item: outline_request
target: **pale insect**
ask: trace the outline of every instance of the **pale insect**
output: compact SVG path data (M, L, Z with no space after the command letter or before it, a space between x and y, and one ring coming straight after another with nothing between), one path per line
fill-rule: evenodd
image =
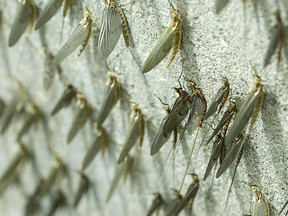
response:
M15 45L15 44L19 39L24 32L28 27L30 24L30 29L32 30L34 23L36 20L38 16L38 9L34 1L35 0L19 0L18 3L17 15L14 20L13 23L9 37L8 45L11 46Z
M57 70L59 77L62 73L62 70L59 64L55 67L51 67L54 57L50 52L45 49L45 53L44 68L44 75L43 84L45 89L47 90L51 87L53 79L54 79L55 73Z
M274 14L276 19L276 23L274 26L272 30L272 35L269 44L268 48L264 62L264 67L265 67L270 63L270 59L275 52L277 48L277 55L278 63L278 65L281 59L281 51L284 45L285 37L285 30L281 20L280 12L278 9Z
M148 216L153 216L151 215L155 212L157 212L157 216L159 213L159 211L161 207L164 203L164 201L160 193L156 192L158 193L154 193L154 198L152 202L151 207L149 209L147 214L145 215Z
M77 134L80 129L84 126L88 119L92 116L93 110L91 106L83 95L78 93L76 97L77 97L77 103L76 101L77 110L76 115L72 123L72 125L68 133L67 140L68 145L74 138Z
M79 184L75 197L73 204L74 207L76 208L81 200L84 194L88 193L89 190L91 186L91 183L89 179L85 174L81 172L80 175L81 178Z
M179 11L174 8L172 9L171 16L172 18L170 22L163 32L161 34L155 46L148 57L144 64L142 71L144 73L148 72L154 68L156 66L167 56L171 49L172 49L172 51L166 67L169 67L172 63L176 57L177 53L179 52L182 39L182 26Z
M84 14L84 17L73 32L68 39L68 40L56 55L52 62L52 67L56 66L68 56L79 46L82 44L82 46L80 49L78 56L80 56L83 51L88 43L91 34L92 28L92 24L91 13L87 8Z
M172 133L177 127L186 117L188 113L191 108L192 101L192 97L185 91L181 88L175 88L175 89L179 95L179 96L174 103L172 108L168 115L163 119L155 138L152 144L151 149L151 153L149 154L153 155L157 153L163 145L167 142L170 137Z
M49 211L47 214L47 216L51 216L55 214L58 209L63 208L67 205L67 199L65 195L61 189L57 189L57 190L54 195L53 198Z
M134 111L132 115L131 114L132 119L125 142L122 149L117 162L118 164L124 162L125 158L128 156L129 152L135 144L137 141L139 137L140 141L140 146L142 146L142 144L144 137L145 127L144 118L141 111L137 106L137 105L133 103L131 106Z
M235 138L239 136L249 121L250 120L249 126L247 132L240 145L236 145L230 148L230 149L222 164L220 166L216 174L216 178L219 178L227 169L230 165L239 155L241 150L252 130L262 106L264 98L263 85L261 84L261 80L259 76L255 75L254 78L254 84L250 90L243 103L238 113L230 130L228 132L224 144L226 147L230 147Z
M76 98L77 92L77 91L70 83L65 90L62 96L53 109L51 113L51 115L54 115L60 110L64 107L65 107L71 104L72 100Z
M116 104L120 97L121 91L121 87L119 83L116 78L115 74L111 72L108 72L108 80L106 84L105 93L104 91L104 96L101 108L98 115L97 122L97 128L101 128L107 117L112 109Z
M104 11L103 9L101 28L99 36L98 45L98 47L103 57L106 58L109 56L114 49L120 37L121 33L121 27L126 47L129 47L130 40L128 23L125 15L121 7L117 4L116 0L106 0L106 5Z
M251 189L255 194L256 196L254 201L253 204L251 211L251 216L270 216L270 206L268 201L259 188L255 185L250 185Z
M194 201L194 200L199 188L199 180L197 175L196 174L192 174L192 182L183 198L174 208L173 211L168 214L170 216L176 216L187 206L189 202L192 202L192 206Z
M216 5L215 3L216 10L216 14L219 14L224 8L227 4L228 4L229 0L216 0Z
M205 116L205 120L206 120L216 112L218 108L218 114L224 106L226 102L230 92L230 85L227 78L225 76L223 79L223 85L218 91L212 103L207 111L207 112Z
M98 152L99 152L101 148L105 150L105 149L109 143L108 140L106 132L104 129L102 129L97 131L94 139L92 144L88 150L84 158L82 165L82 171L84 171L91 163L95 157Z
M181 201L183 198L179 191L178 191L174 189L172 189L174 193L175 198L168 203L167 204L168 207L167 210L168 213L167 214L168 216L171 215L171 214L177 206Z

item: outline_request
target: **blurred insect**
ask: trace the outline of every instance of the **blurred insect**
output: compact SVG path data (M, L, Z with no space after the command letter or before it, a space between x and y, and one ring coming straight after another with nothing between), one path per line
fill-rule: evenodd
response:
M70 105L73 99L76 99L77 91L75 87L70 84L69 84L65 90L62 96L53 109L51 113L51 115L54 115L60 110L64 107Z
M29 150L23 143L19 143L20 150L14 157L11 162L6 169L0 179L0 196L3 194L15 177L15 175L20 168L21 165L22 167L29 158L30 160L31 154Z
M89 179L85 174L81 172L80 175L81 178L79 184L75 197L73 204L74 207L76 208L81 200L84 194L86 194L89 190L91 186L91 183Z
M13 22L11 30L9 37L8 45L11 47L12 46L16 43L24 32L28 27L30 24L30 31L31 31L38 16L38 9L34 1L35 0L18 0L18 5L17 14Z
M143 142L145 130L145 125L144 118L141 111L137 106L137 105L133 103L131 106L134 112L131 115L132 120L128 131L128 136L126 137L125 144L124 144L120 154L117 162L118 164L124 162L125 158L128 156L129 152L131 149L135 144L139 137L140 141L140 145L141 147Z
M187 191L185 195L181 200L173 209L168 215L175 216L176 216L188 205L189 201L191 206L192 206L196 195L198 191L199 187L199 180L197 175L196 174L192 174L192 182Z
M105 150L106 149L109 142L108 141L107 135L105 130L103 129L97 131L94 139L84 158L82 165L82 171L83 171L88 167L95 157L98 152L99 152L101 148Z
M280 12L278 9L274 14L276 19L276 23L273 28L272 31L271 35L272 35L268 48L264 62L264 67L265 67L270 63L270 59L277 49L277 53L278 65L281 59L281 52L284 45L285 39L285 33L284 26L281 19Z
M155 212L157 212L157 216L159 213L159 211L161 207L164 203L164 201L160 193L156 192L158 193L154 193L154 198L152 202L151 207L149 209L147 214L145 215L148 216L153 216L151 215Z
M58 74L60 77L62 74L62 70L59 64L55 67L52 67L52 62L54 58L54 54L53 56L47 49L45 49L45 53L44 68L44 75L43 84L45 89L48 90L50 88L55 75L56 70Z
M283 206L281 210L279 211L278 216L283 212L284 212L284 210L288 205L288 199L285 204ZM288 211L287 209L285 216L287 216L288 215Z
M84 17L73 32L68 39L68 40L56 55L52 62L52 67L55 67L68 56L79 46L82 44L82 46L80 49L78 56L80 56L83 51L88 43L91 34L92 28L92 21L91 17L92 17L91 13L87 8L84 14Z
M219 14L224 8L227 4L228 4L229 0L216 0L216 5L215 3L216 9L216 14Z
M91 106L86 99L82 94L78 93L76 96L77 98L76 107L77 105L77 111L71 127L68 133L67 139L67 143L69 144L77 134L79 130L83 127L88 119L92 116L93 110Z
M145 62L145 63L143 67L142 72L143 73L149 72L151 70L156 66L167 56L171 49L172 49L172 51L170 57L166 66L168 68L172 63L176 57L177 53L179 52L182 39L182 25L180 17L179 11L177 10L170 4L171 5L173 9L171 13L172 18L170 22L163 32L161 34L155 46Z
M170 137L172 133L177 127L186 117L192 105L192 97L185 91L181 88L175 88L176 91L179 95L175 102L174 103L171 110L168 109L168 115L163 119L155 138L152 144L151 149L151 155L153 155L157 153L163 145L167 142Z
M171 215L171 214L181 201L183 198L179 191L178 191L174 189L172 189L174 193L175 198L170 202L167 204L167 208L168 207L166 211L167 211L167 216Z
M103 11L102 18L101 28L98 43L98 47L103 57L106 58L109 56L114 49L118 41L121 34L121 27L126 47L129 47L130 41L129 28L127 20L123 10L122 9L117 3L116 0L105 0L106 4L106 5Z
M251 216L270 216L270 206L268 201L259 188L255 185L250 185L252 192L254 192L256 196L255 201L254 199L253 205L251 211Z
M223 79L223 85L218 91L212 103L206 113L205 118L206 120L216 112L218 108L218 113L220 113L220 112L224 106L226 102L230 92L230 85L227 78L225 76Z
M40 193L42 189L44 182L45 181L41 178L37 179L37 185L35 189L32 194L31 194L27 200L27 202L25 206L25 216L28 216L36 214L40 209L41 204L40 203Z
M108 81L106 82L106 86L103 99L102 101L102 105L98 115L97 122L97 128L101 128L107 117L112 109L116 104L120 97L121 91L121 87L119 83L116 78L115 74L111 72L108 72Z
M127 177L132 171L135 160L133 157L128 156L125 162L117 166L116 169L113 179L111 183L111 185L106 198L106 202L108 203L115 190L119 183L122 177L124 179L124 183Z
M226 147L230 147L233 140L240 135L243 130L249 121L250 120L249 126L245 135L242 142L239 144L232 146L224 159L223 163L220 166L216 174L216 178L219 178L227 169L234 160L239 157L239 155L242 150L247 138L252 131L257 118L263 104L264 97L263 86L261 83L261 80L259 76L255 75L254 78L254 84L250 90L243 103L237 115L231 128L228 132L226 136L224 144Z
M67 199L65 195L61 189L57 189L57 191L56 191L52 200L52 202L49 210L47 214L47 216L51 216L55 214L58 209L61 208L65 207L67 204Z
M5 103L0 97L0 117L2 117L3 112L4 114L5 107Z
M71 5L71 0L48 0L47 4L44 7L44 8L40 14L38 19L35 25L35 30L39 29L41 27L49 21L59 10L63 3L64 1L63 16L64 17L65 17Z

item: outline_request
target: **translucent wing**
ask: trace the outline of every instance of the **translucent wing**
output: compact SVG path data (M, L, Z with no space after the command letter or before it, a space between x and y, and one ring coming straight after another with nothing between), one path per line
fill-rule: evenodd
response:
M112 7L106 7L103 12L101 28L98 43L98 48L104 58L107 58L114 49L118 41L121 34L121 19L122 19L119 13Z
M176 34L176 33L171 26L169 26L165 28L165 29L161 34L155 46L145 62L145 63L142 70L143 73L149 72L151 70L156 66L167 56L171 49L173 44L173 40Z
M62 5L63 4L63 0L48 0L47 4L44 7L44 8L40 14L35 26L35 30L39 29L41 27L49 21L58 11Z

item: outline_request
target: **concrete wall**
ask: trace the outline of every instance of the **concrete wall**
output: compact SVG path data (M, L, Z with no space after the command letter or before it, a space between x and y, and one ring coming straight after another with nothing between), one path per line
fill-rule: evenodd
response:
M279 7L281 11L283 22L287 24L288 20L287 15L288 5L285 0L273 1L247 1L245 8L242 1L232 0L220 15L215 15L214 0L172 1L181 14L183 25L183 40L180 52L170 68L165 68L166 60L162 61L157 67L143 76L140 69L156 42L161 32L170 20L170 7L167 0L127 1L122 0L122 4L130 26L134 44L134 48L126 49L122 35L115 49L106 61L109 69L117 74L117 78L123 87L122 98L112 111L104 125L109 135L110 141L108 150L103 156L98 155L92 164L85 172L92 182L94 190L80 202L77 210L73 209L59 211L56 215L144 215L153 199L153 192L159 191L167 202L173 198L171 188L179 189L187 163L187 150L180 147L175 158L173 170L171 153L172 137L156 156L150 157L150 147L162 120L166 114L155 94L164 102L171 105L178 96L172 87L179 87L178 79L181 73L187 78L194 80L203 90L209 105L220 86L222 76L228 77L232 90L232 96L240 101L244 98L253 81L253 65L263 81L265 88L265 101L246 150L238 168L227 208L224 211L226 198L233 171L231 167L220 179L215 180L211 187L211 176L207 181L202 181L209 157L211 146L201 147L197 157L189 167L188 172L198 174L200 181L200 188L194 202L193 215L237 215L250 214L253 195L245 182L257 185L262 189L270 204L272 215L276 215L287 199L288 183L288 156L287 137L288 127L287 61L283 51L281 61L278 67L275 54L270 65L263 69L263 63L270 37L269 30L274 22L273 12ZM75 106L70 106L51 118L50 112L64 91L64 86L57 76L49 90L43 88L44 53L38 31L29 34L25 33L14 47L8 48L6 44L13 20L16 15L17 2L1 0L3 15L1 46L1 91L0 95L7 104L17 88L10 75L16 76L26 87L34 100L46 114L49 131L45 130L41 123L37 127L33 127L23 138L23 142L34 150L40 174L45 177L48 175L53 159L48 149L57 152L69 167L72 183L70 190L66 179L61 185L70 201L73 200L79 180L79 172L85 154L93 139L93 127L90 123L77 135L71 144L66 145L66 137L75 113ZM97 41L104 2L93 0L80 2L73 0L71 11L64 20L63 34L61 39L62 12L58 13L45 27L48 44L51 52L56 54L83 17L83 8L87 7L92 11L94 21L93 34L84 52L77 58L77 50L61 63L64 75L79 91L83 93L95 109L95 116L100 109L106 78L106 70L97 53ZM116 161L128 130L131 110L128 101L137 103L145 117L146 131L142 148L134 147L131 153L137 159L131 175L125 183L120 182L109 203L104 203L116 168ZM0 199L1 215L21 215L26 202L36 185L36 178L29 164L21 170L22 187L10 187ZM16 140L16 134L23 123L22 119L14 121L5 134L0 136L1 175L19 149ZM186 135L185 142L190 150L195 137ZM191 181L188 175L180 193L184 194ZM43 211L47 211L50 201L49 196L43 199ZM205 134L205 131L201 131L197 140L196 150ZM37 0L38 5L43 8L44 1ZM181 80L181 85L186 86L185 81ZM208 126L204 124L207 131Z

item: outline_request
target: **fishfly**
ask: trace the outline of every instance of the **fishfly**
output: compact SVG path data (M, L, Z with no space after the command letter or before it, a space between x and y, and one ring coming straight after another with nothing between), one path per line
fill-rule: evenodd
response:
M108 72L108 82L107 80L105 91L103 100L101 108L98 115L97 124L97 128L101 128L107 117L112 109L116 104L120 97L121 89L121 87L119 83L116 78L115 74L111 72Z
M220 166L216 174L216 178L219 178L227 169L230 165L239 155L245 143L247 138L252 131L257 118L262 106L264 98L263 85L261 84L261 80L259 76L255 75L254 78L254 84L250 90L241 107L238 113L230 130L228 132L224 144L226 147L230 147L235 138L239 136L249 121L250 120L249 126L247 130L247 133L243 139L243 141L238 146L238 144L230 148L230 149L222 164Z
M68 133L67 140L68 145L73 139L81 128L85 125L86 122L92 115L93 110L91 106L86 99L82 94L78 93L76 97L77 97L77 100L76 105L78 109L77 110L76 115L72 123L72 125Z
M98 152L99 152L101 148L104 149L106 148L109 142L108 141L107 135L105 130L103 129L97 131L94 139L92 144L88 150L84 158L82 165L82 171L83 171L88 167L95 157Z
M255 193L256 197L255 202L254 200L251 212L251 216L270 216L270 208L269 203L268 201L259 188L255 185L250 185L252 191Z
M155 138L152 144L151 149L151 155L153 155L157 153L163 145L167 142L170 137L172 133L177 127L186 117L187 116L192 104L192 97L185 91L181 88L175 88L176 92L180 95L179 96L174 103L172 108L169 112L167 116L163 119Z
M193 202L192 203L191 207L193 204L194 200L199 188L199 180L197 175L196 174L192 174L192 182L187 191L185 195L181 201L172 209L174 210L167 215L176 216L188 205L189 202Z
M130 42L129 29L128 23L125 15L124 12L121 7L117 4L116 0L105 0L106 4L106 6L104 10L103 11L101 28L98 43L98 47L103 57L106 58L109 56L114 49L120 37L121 33L121 27L126 47L129 47Z
M74 88L70 83L65 90L62 96L53 109L51 113L51 115L55 115L58 111L62 109L62 108L71 104L72 100L76 98L77 92L76 88Z
M59 10L63 3L64 1L63 16L64 17L65 17L69 8L70 8L71 2L71 0L48 0L47 4L44 7L44 8L40 14L38 19L35 25L35 30L39 29L41 27L49 21Z
M219 14L224 8L228 4L229 0L216 0L216 6L215 4L216 8L216 14Z
M176 57L177 54L180 49L180 47L182 39L182 25L180 17L179 11L174 8L172 9L171 16L172 18L170 22L163 32L161 34L155 46L145 62L145 63L142 70L143 73L149 72L151 70L156 66L167 56L171 49L172 49L172 51L166 67L169 67L172 63Z
M139 137L140 141L140 146L142 146L143 140L144 139L145 127L144 118L141 111L137 106L137 105L133 103L131 106L134 111L132 115L132 120L129 128L128 135L126 138L125 143L122 149L117 162L118 164L124 162L125 158L128 156L129 152L131 149L135 144Z
M73 204L75 208L77 207L83 196L85 194L88 192L91 186L91 183L87 176L83 173L81 171L80 176L81 178L79 184L75 197L74 202Z
M156 192L158 193L154 193L154 199L153 199L151 207L149 209L147 214L145 215L148 216L152 216L152 215L156 210L157 214L158 215L160 208L164 203L164 201L160 193Z
M216 112L218 108L218 114L224 106L226 102L230 92L230 85L227 78L225 76L223 79L223 85L218 91L214 99L214 100L210 106L206 114L205 118L206 120Z
M278 63L278 65L281 59L281 51L284 45L285 37L285 33L284 26L281 19L280 12L278 9L274 14L276 19L276 23L273 28L272 31L272 35L268 48L264 62L264 67L266 67L268 65L273 54L275 53L276 49L278 49L277 51L277 55Z
M18 0L18 4L17 15L14 20L11 31L9 37L8 45L11 46L15 45L15 44L19 39L24 32L28 27L30 24L30 30L32 30L34 23L36 20L38 16L38 9L34 1L35 0Z
M91 17L92 17L91 13L87 8L84 14L84 17L73 32L68 39L68 40L56 55L52 62L52 67L56 66L68 56L79 46L82 44L82 46L80 49L78 56L80 56L83 51L88 43L91 34L92 28L92 21Z

